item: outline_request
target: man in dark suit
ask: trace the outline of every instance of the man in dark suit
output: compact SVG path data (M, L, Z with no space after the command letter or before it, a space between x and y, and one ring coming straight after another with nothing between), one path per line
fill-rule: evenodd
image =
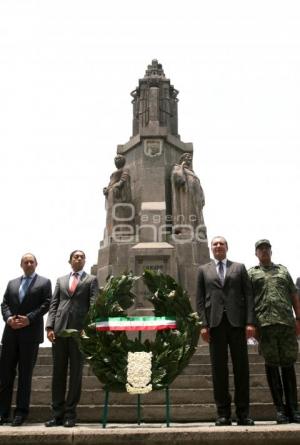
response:
M40 276L35 273L37 262L34 255L27 253L21 258L21 265L24 275L9 282L1 306L2 314L5 324L2 340L2 347L0 361L0 426L9 422L14 381L16 374L16 369L18 365L18 384L16 400L16 406L12 426L21 426L28 415L30 399L32 375L38 352L39 344L43 342L44 331L43 324L43 315L48 311L51 298L51 283L49 279Z
M76 423L76 408L80 398L81 392L82 372L84 359L82 354L75 339L71 337L61 337L60 334L64 329L73 329L82 330L85 318L90 307L97 295L98 289L97 278L83 271L85 263L85 254L80 250L75 250L70 255L69 263L70 263L72 270L71 274L58 278L52 299L46 325L48 339L52 342L53 366L52 389L52 405L53 417L44 424L48 427L63 425L66 427L73 427ZM66 383L67 379L68 363L70 364L68 392L66 397Z
M229 391L228 351L229 346L233 367L235 390L234 400L238 425L254 425L253 421L249 416L249 369L247 347L247 338L253 337L255 333L255 320L251 287L247 272L243 264L229 261L226 257L228 249L227 242L222 236L214 237L211 243L211 248L214 258L211 262L200 267L198 277L196 302L197 300L197 309L202 322L201 335L204 341L209 342L215 402L218 416L216 420L216 426L231 425L231 397Z

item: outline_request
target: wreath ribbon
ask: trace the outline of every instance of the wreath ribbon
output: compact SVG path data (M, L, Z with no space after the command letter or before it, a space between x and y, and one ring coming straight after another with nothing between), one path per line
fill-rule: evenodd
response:
M176 321L175 317L164 317L146 316L141 317L110 317L106 318L96 319L96 331L138 331L157 330L176 329Z

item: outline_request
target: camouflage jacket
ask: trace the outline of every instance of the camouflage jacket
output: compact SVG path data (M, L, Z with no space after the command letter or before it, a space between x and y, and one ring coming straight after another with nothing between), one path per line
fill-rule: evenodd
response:
M282 324L290 326L294 326L295 321L294 321L292 301L291 297L296 291L296 289L292 279L286 267L272 263L270 267L266 268L259 265L251 268L248 271L253 290L254 298L255 311L259 326L265 326L277 324Z

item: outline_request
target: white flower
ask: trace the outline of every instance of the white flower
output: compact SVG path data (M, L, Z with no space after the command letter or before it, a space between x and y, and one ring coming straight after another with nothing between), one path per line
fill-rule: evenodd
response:
M127 377L127 381L126 388L128 393L135 394L149 393L152 389L152 385L150 384L152 371L151 372L152 364L152 352L134 352L136 353L129 352L128 355Z

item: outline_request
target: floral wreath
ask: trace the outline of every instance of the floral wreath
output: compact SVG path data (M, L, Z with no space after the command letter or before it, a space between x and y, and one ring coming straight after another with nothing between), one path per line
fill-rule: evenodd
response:
M142 278L150 293L147 298L154 306L154 317L128 317L126 311L133 306L136 297L132 291L133 284L140 278L129 273L116 277L111 276L105 286L100 289L98 297L90 309L84 324L84 330L80 332L73 329L64 330L63 336L75 336L79 342L79 346L96 376L104 385L104 389L112 391L126 391L134 393L148 392L153 389L160 390L168 387L186 366L197 348L200 330L200 321L198 315L193 310L187 293L171 276L145 269ZM169 326L156 330L155 339L142 341L140 335L133 340L127 337L126 330L104 330L103 325L108 326L112 320L132 320L138 318L151 319L162 325L164 320Z

